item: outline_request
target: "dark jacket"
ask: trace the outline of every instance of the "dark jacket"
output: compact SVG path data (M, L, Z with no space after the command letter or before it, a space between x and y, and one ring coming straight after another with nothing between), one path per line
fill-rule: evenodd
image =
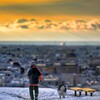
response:
M42 80L42 76L41 73L38 68L34 67L32 68L30 68L28 72L28 75L27 75L29 79L29 84L32 85L38 85L39 81L39 79Z

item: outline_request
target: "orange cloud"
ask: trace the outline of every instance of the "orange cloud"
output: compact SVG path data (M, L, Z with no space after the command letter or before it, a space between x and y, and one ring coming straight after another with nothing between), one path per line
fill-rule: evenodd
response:
M34 18L29 20L24 18L20 19L19 19L7 24L3 25L3 27L8 27L6 28L11 30L16 29L21 29L36 30L53 30L57 31L55 30L60 31L74 31L72 32L77 31L94 31L92 30L96 31L100 31L100 19L83 20L72 20L62 21L46 20L38 20L34 19Z
M6 41L4 40L13 41L100 41L100 19L83 20L70 20L62 21L46 20L39 20L32 18L34 19L28 19L22 18L9 23L1 24L0 27L0 41Z

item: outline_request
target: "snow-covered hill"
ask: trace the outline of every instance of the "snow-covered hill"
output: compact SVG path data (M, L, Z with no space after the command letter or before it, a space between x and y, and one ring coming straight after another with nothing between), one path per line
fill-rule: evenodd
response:
M29 93L28 88L11 88L1 87L0 90L0 100L30 100L29 97ZM39 88L39 100L60 100L58 94L57 95L57 90L56 89L46 88ZM100 92L95 92L93 96L92 97L88 95L89 96L85 96L83 92L82 94L83 95L79 97L75 97L74 95L74 91L68 90L67 89L67 94L65 99L60 99L63 100L100 100Z

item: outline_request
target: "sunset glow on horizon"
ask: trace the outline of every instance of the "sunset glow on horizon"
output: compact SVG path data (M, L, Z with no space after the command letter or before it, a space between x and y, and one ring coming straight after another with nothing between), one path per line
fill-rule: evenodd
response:
M44 41L48 40L53 41L57 40L58 41L78 41L76 40L85 41L100 41L100 10L99 6L100 2L99 0L56 0L15 0L17 1L11 0L0 0L0 41L4 41L8 40L9 41L13 40L20 41L26 41L24 40L31 41Z

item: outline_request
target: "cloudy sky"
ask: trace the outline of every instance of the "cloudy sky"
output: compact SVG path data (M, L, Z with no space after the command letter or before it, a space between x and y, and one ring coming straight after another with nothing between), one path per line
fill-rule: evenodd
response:
M46 41L100 41L100 9L99 4L100 6L100 0L0 0L0 41Z

